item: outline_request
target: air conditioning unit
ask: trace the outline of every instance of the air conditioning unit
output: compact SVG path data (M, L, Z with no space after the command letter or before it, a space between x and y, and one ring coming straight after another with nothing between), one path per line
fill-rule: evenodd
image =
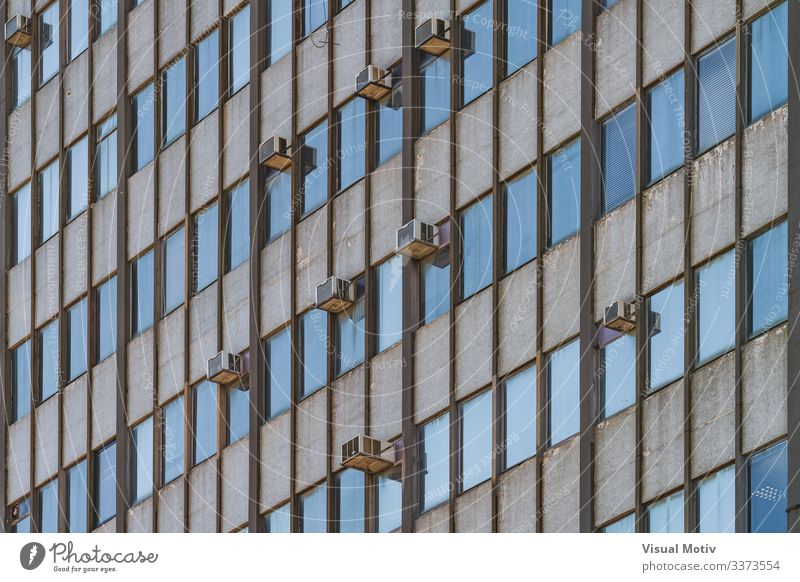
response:
M285 139L279 136L273 136L259 146L259 163L273 170L282 171L286 170L291 164L291 148L287 144Z
M350 281L345 280L335 277L330 277L323 283L317 286L316 291L316 307L323 310L334 313L340 313L354 304L353 287Z
M342 466L372 473L379 473L393 466L396 461L394 447L392 443L380 440L363 435L359 435L341 445L341 452Z
M622 333L629 333L635 329L636 323L636 306L634 303L622 300L618 300L604 309L603 326Z
M436 251L439 248L435 241L438 235L438 230L436 226L414 219L409 222L397 230L396 235L396 253L418 259L424 258Z
M415 28L415 44L417 48L425 52L436 56L440 56L450 48L450 25L447 21L436 18L431 18Z
M390 76L388 71L371 65L369 65L356 76L356 94L361 97L371 101L379 101L388 95L391 90Z
M207 379L212 382L224 385L231 384L239 380L241 369L240 356L228 352L222 351L207 361Z
M32 39L31 30L30 19L23 15L17 14L6 22L5 33L5 38L7 44L21 48L25 48L30 44Z

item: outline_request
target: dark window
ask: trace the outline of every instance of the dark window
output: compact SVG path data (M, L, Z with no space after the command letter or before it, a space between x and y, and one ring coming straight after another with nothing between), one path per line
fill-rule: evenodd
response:
M286 328L267 340L266 345L266 354L268 373L267 379L268 417L273 418L289 409L291 401L291 372L292 350L290 328Z
M154 276L153 251L151 250L132 262L131 272L132 308L131 332L133 338L151 328L154 321Z
M185 283L184 267L185 263L185 234L184 227L180 227L166 238L164 252L164 297L163 310L164 316L184 303Z
M602 130L603 213L608 213L634 197L636 186L636 111L635 104L630 104L612 116L603 123Z
M39 512L39 533L58 533L58 527L59 506L58 501L58 479L54 479L44 485L38 490Z
M98 26L99 30L99 35L103 35L114 26L117 24L117 4L118 0L100 0L98 10L99 18L99 22Z
M12 215L12 226L13 234L12 243L13 247L12 256L12 263L15 265L21 262L30 255L31 249L31 209L30 182L11 195Z
M647 319L648 350L647 354L649 365L648 388L650 392L665 386L684 375L684 282L679 281L659 291L647 300Z
M116 443L112 442L95 453L94 476L94 500L93 504L94 514L94 526L97 527L114 517L116 513L116 496L117 492L116 479Z
M336 316L336 373L337 377L356 367L364 361L365 337L365 319L364 276L351 283L355 286L356 302L354 306Z
M302 316L301 322L302 348L301 360L302 372L302 393L303 397L310 395L327 383L327 347L328 333L327 328L328 320L327 313L321 310L313 309Z
M268 514L266 520L266 533L291 533L291 508L290 503L287 503L277 508Z
M292 43L292 17L293 13L292 0L270 0L269 5L269 64L273 64L290 51Z
M67 529L70 533L84 533L87 531L88 491L88 485L87 464L84 459L67 471Z
M67 155L68 169L69 174L68 181L68 211L67 219L70 220L75 217L88 207L89 166L88 155L88 138L86 136L69 148Z
M70 60L74 59L88 48L89 40L89 0L70 0L69 13L69 48ZM102 6L103 0L99 1Z
M343 533L364 533L365 529L365 481L364 472L353 469L347 469L338 474L337 479L338 501L338 532Z
M163 484L167 484L182 474L184 470L184 412L183 397L178 397L165 405L162 411L162 478Z
M736 502L735 497L735 465L730 465L701 480L698 484L697 529L698 533L735 533Z
M59 321L55 320L39 331L40 353L39 371L38 375L40 382L40 403L46 400L58 391L60 383L59 346Z
M550 444L555 445L580 431L580 377L579 373L580 351L580 343L577 339L552 353L549 357L549 412Z
M506 46L506 74L510 75L531 61L536 57L538 40L537 35L538 7L536 0L506 0L506 18L507 24L505 36Z
M302 32L304 37L308 35L323 25L327 19L328 0L302 0L303 26Z
M787 490L788 476L787 443L784 441L752 456L749 461L749 531L755 533L787 533Z
M734 134L736 121L736 46L735 37L731 36L699 57L697 63L698 84L697 89L697 152L702 153Z
M449 414L445 414L421 426L423 492L422 511L426 511L435 507L446 501L449 497L450 480L449 476L450 446L449 434L450 428Z
M788 2L783 2L750 24L749 99L751 122L755 121L787 102L788 98Z
M580 214L580 184L581 180L580 163L580 140L578 139L567 145L557 152L549 157L549 199L550 211L549 222L550 228L548 245L554 246L576 234L579 228Z
M291 173L269 170L267 176L266 190L268 219L267 224L267 241L270 242L290 229L292 216L292 182Z
M735 341L735 279L736 267L734 251L729 251L697 270L698 318L698 365L705 363L733 348Z
M117 311L117 290L116 277L113 277L97 288L97 327L98 331L97 362L102 361L116 351Z
M403 329L402 314L402 258L399 254L395 256L377 267L377 303L376 340L377 352L383 351L400 341Z
M219 76L218 71L219 55L218 32L216 30L196 45L195 62L196 69L195 73L196 85L195 89L196 97L196 121L200 121L217 108L219 100Z
M402 517L402 481L400 472L398 468L394 468L377 477L378 528L378 532L385 533L393 531L401 527Z
M154 154L154 90L152 82L133 97L133 107L135 112L134 125L134 161L133 168L134 172L138 171L153 160Z
M505 183L505 272L509 273L534 258L537 252L536 222L537 218L536 206L537 194L536 188L537 180L537 173L533 170Z
M326 524L326 486L323 484L302 495L300 500L301 512L301 525L303 533L325 533L327 529Z
M306 215L320 207L327 199L328 188L327 183L328 154L327 141L327 122L324 121L301 137L301 171L303 179L303 214Z
M226 417L227 441L228 446L248 435L249 429L249 391L241 385L226 390L227 396L227 419Z
M683 492L679 491L665 498L655 502L648 506L646 510L648 533L684 533L684 499Z
M185 132L186 126L186 58L182 57L167 68L162 74L162 90L163 99L162 110L163 114L162 121L164 126L163 145L166 146L170 144Z
M581 0L550 0L549 28L550 32L550 46L556 45L573 33L581 29Z
M636 346L635 336L631 334L623 334L605 345L602 350L602 365L603 409L605 417L609 417L633 404L636 397L636 378L635 374Z
M449 310L450 304L450 247L444 247L423 261L421 265L422 271L422 281L423 319L424 323L430 323Z
M749 300L747 313L749 337L752 337L785 321L788 315L788 232L787 223L783 222L749 241L747 248L747 296Z
M193 273L193 293L198 293L217 280L218 272L218 208L216 202L196 214L194 218L194 232L192 253Z
M131 482L132 486L132 500L135 504L151 496L153 491L153 417L149 417L132 429L132 435L133 453Z
M464 491L492 478L492 393L488 391L465 402L461 406L461 486Z
M462 299L467 298L491 284L492 280L493 260L493 235L492 226L493 218L492 196L490 195L462 211L461 220L462 244Z
M422 135L429 132L449 118L450 114L450 92L451 80L449 55L446 54L436 58L426 54L420 56L420 69L423 110L420 112Z
M402 146L403 112L402 105L402 66L398 65L391 70L391 93L378 103L377 110L377 138L376 142L377 158L377 166L381 165L400 153Z
M97 156L95 161L97 170L97 195L98 199L102 198L116 188L117 184L117 118L115 113L97 126Z
M39 190L39 243L42 244L51 238L59 229L59 164L57 159L40 171L38 180Z
M13 47L11 50L12 63L11 70L12 79L11 83L12 89L12 107L17 108L29 100L31 93L31 53L30 48L25 48Z
M40 14L39 19L38 35L39 57L39 86L43 85L57 74L59 69L59 54L60 38L59 31L60 13L59 2L56 1Z
M495 27L493 17L493 0L488 0L462 17L461 48L463 78L461 84L463 89L462 104L468 104L493 86L493 32Z
M366 120L365 113L365 100L360 98L355 98L338 110L338 132L337 163L338 173L337 190L343 190L363 177L365 170L365 124Z
M231 271L246 261L249 257L250 250L249 197L249 182L245 181L227 192L227 198L225 228L226 251L225 262L227 270Z
M536 399L536 367L532 366L507 379L504 385L504 413L505 469L510 468L535 455L536 449L537 404Z
M203 381L192 390L192 400L193 421L192 425L193 447L193 464L198 465L212 456L217 452L217 397L218 385L208 381Z
M87 302L85 298L67 310L69 362L68 375L68 380L71 381L86 372L88 363L87 358L88 343L87 328Z
M649 123L649 150L648 185L654 183L681 166L684 160L684 71L680 69L648 90L646 106Z
M230 37L229 41L230 51L229 63L230 71L230 93L234 94L249 83L250 75L250 8L249 3L239 10L230 21Z
M12 355L12 411L11 424L29 414L31 402L31 355L30 350L31 346L30 339L13 350Z

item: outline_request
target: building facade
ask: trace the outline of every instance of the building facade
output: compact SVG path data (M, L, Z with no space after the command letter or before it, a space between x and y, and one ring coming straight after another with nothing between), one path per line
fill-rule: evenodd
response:
M792 278L800 235L800 77L791 65L800 61L798 0L477 0L7 0L3 74L2 256L0 473L3 531L142 532L383 532L800 531L800 345L798 284ZM342 467L342 445L363 434L382 441L381 471ZM210 382L206 365L219 351L238 355L239 371L227 382ZM398 253L396 231L414 219L420 224L422 257ZM344 308L327 310L317 288L332 276L341 279ZM357 94L356 77L370 64L381 69Z

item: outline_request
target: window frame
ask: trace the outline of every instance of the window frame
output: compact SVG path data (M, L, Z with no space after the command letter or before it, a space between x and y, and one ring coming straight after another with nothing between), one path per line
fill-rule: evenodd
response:
M220 62L221 58L220 27L216 26L212 29L207 31L203 37L197 40L193 44L192 90L193 99L191 104L193 113L192 125L197 125L220 108L222 100L220 77ZM201 48L206 42L210 42L216 34L216 54L208 72L212 70L214 74L206 75L200 70L201 64L200 54ZM201 99L205 89L211 89L205 83L214 83L216 90L216 100L207 110L200 110Z
M187 126L188 84L187 56L183 53L178 57L171 61L159 71L159 102L161 135L159 141L160 150L165 150L186 134ZM171 97L179 97L179 95L171 95L170 90L176 80L180 87L180 79L174 79L170 82L171 73L180 74L179 68L183 68L183 101L177 105L172 116L170 116ZM180 127L175 129L173 135L169 134L170 128L179 122Z
M147 314L147 321L140 327L137 320L140 320L139 298L140 292L139 282L141 278L139 274L140 264L144 261L149 261L150 267L150 278L155 282L155 251L154 247L150 247L128 262L128 266L131 280L130 289L130 293L131 309L129 314L130 320L130 339L140 336L155 326L156 318L156 308L155 285L154 283L152 288L144 291L149 297L149 304L151 307L151 313Z

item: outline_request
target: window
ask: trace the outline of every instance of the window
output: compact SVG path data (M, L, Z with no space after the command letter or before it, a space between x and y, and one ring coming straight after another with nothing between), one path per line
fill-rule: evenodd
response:
M402 67L398 65L391 69L391 93L377 104L377 138L376 142L377 158L376 166L380 166L401 152L402 146L403 113L402 104Z
M133 504L138 503L151 496L153 491L153 418L149 417L132 429L132 441L134 449L133 454L132 473L131 477Z
M59 69L59 48L60 44L59 37L59 27L60 15L59 2L54 2L40 14L39 19L38 35L39 51L39 86L43 85L57 74Z
M787 490L788 476L787 443L784 441L752 456L749 461L749 531L755 533L787 533Z
M327 142L327 122L324 121L301 137L301 158L303 182L303 214L306 215L320 207L327 199L327 170L328 166L327 159L328 155Z
M303 37L307 36L323 25L327 19L327 10L328 0L302 0L303 24Z
M116 496L117 492L116 481L116 443L112 442L95 453L94 476L94 496L93 509L95 513L94 520L94 526L96 527L106 522L116 515Z
M196 122L200 121L217 108L219 99L219 83L218 66L219 56L218 31L215 30L196 45L196 69L195 73L196 85L195 89L196 101Z
M422 280L423 320L425 324L430 323L449 310L450 304L450 250L448 246L440 249L421 263L422 273Z
M58 391L59 387L59 324L58 320L54 320L39 331L40 352L41 356L39 364L40 396L40 403L46 400Z
M354 306L336 316L336 346L337 350L336 373L337 377L349 371L364 361L365 338L365 320L364 277L362 276L352 283L355 287L356 302Z
M536 0L506 0L506 16L507 24L505 37L506 47L506 61L505 65L506 75L510 75L537 57L537 35L538 8Z
M59 230L59 165L58 160L55 160L39 172L39 243L42 244L51 238Z
M283 56L291 50L292 42L292 17L293 13L292 0L271 0L269 3L269 64L274 64Z
M249 431L249 390L241 385L226 390L227 398L227 413L226 426L227 436L226 443L230 445L247 436Z
M97 292L97 319L98 339L97 354L98 362L105 359L116 351L117 311L117 290L116 277L113 277L98 287Z
M365 171L365 100L360 98L355 98L338 110L337 155L338 164L337 189L341 191L362 178Z
M635 514L630 514L602 528L602 533L635 533Z
M267 241L271 242L290 229L292 216L292 181L290 172L281 172L273 170L268 170L266 188L268 218L267 223Z
M12 413L11 424L29 414L31 402L31 344L29 339L12 351Z
M162 110L162 122L164 126L163 144L164 148L185 133L186 126L186 114L185 110L186 100L186 58L182 57L163 71L162 76L162 93L163 97Z
M67 471L67 530L71 533L85 533L87 530L87 508L88 485L87 464L86 460L82 460Z
M504 433L505 469L511 468L536 454L536 424L537 415L536 392L536 367L532 366L507 379L504 385Z
M58 479L56 478L41 487L38 492L39 512L39 533L57 533L59 529L58 526L59 508L58 499Z
M378 533L385 533L393 531L401 527L402 519L402 480L399 468L394 468L377 477Z
M88 193L89 173L88 150L88 137L85 137L70 147L67 155L68 169L69 174L68 181L68 212L67 219L70 220L74 218L88 207Z
M163 310L164 316L183 304L185 291L184 287L185 241L185 232L184 227L180 227L165 239L164 262L164 295Z
M154 90L152 82L133 97L133 107L135 111L134 128L134 153L133 157L134 163L134 172L138 171L152 161L154 156Z
M549 369L550 391L549 397L550 445L555 445L580 431L580 377L579 373L580 351L580 340L575 340L554 352L549 356Z
M151 328L154 321L154 278L153 251L151 250L132 262L131 284L132 294L132 319L131 326L132 338Z
M581 187L580 156L580 140L577 139L549 157L549 205L550 209L549 224L549 235L548 246L554 246L572 236L578 232L580 219L580 191Z
M604 417L609 417L635 403L636 391L635 363L636 359L636 340L634 334L622 334L617 338L605 345L602 350L603 365L602 374L602 381L604 400Z
M467 298L491 284L493 275L493 256L492 249L493 245L492 220L493 215L492 196L490 195L462 211L461 223L462 239L462 300Z
M680 533L684 532L684 505L683 492L679 491L659 501L652 503L646 510L648 533Z
M308 396L323 386L327 383L327 349L328 333L327 328L328 322L327 313L321 310L313 309L302 316L301 322L302 376L302 397Z
M749 336L750 338L786 320L788 313L788 240L787 223L784 222L747 242L747 291L749 299L747 313Z
M115 113L113 115L98 125L96 138L98 142L96 146L97 150L96 164L97 196L99 200L115 189L117 185L117 118Z
M555 46L570 35L581 29L581 0L550 0L549 28L550 32L550 46Z
M492 393L488 391L465 402L461 406L461 482L462 490L467 490L491 478L492 470Z
M29 48L12 47L11 52L12 64L11 68L12 104L13 108L17 108L29 100L31 93L31 53Z
M198 465L216 453L217 433L217 385L209 381L203 381L192 390L193 401L193 422L192 426L193 446L193 464Z
M228 191L227 196L225 228L226 251L225 262L227 271L231 271L246 261L249 257L250 250L249 215L249 181L244 181L234 188Z
M30 499L27 497L15 504L18 516L15 523L10 524L11 533L31 533L31 519L30 514L31 508Z
M301 497L301 520L302 532L307 533L326 533L326 486L323 484L313 489Z
M117 4L118 0L100 0L98 13L99 15L99 35L101 36L117 24Z
M735 525L736 506L735 497L735 468L733 464L700 481L698 487L698 523L697 532L702 533L735 533Z
M194 218L194 232L192 253L193 273L193 293L197 294L215 281L218 275L218 205L215 203L196 214Z
M86 372L88 363L87 358L88 343L87 328L87 300L84 298L67 311L69 361L68 380L71 381Z
M613 7L620 0L602 0L602 7L606 10L607 10Z
M18 264L30 255L31 249L31 211L30 184L28 183L11 195L12 215L12 261L13 265Z
M698 365L707 362L733 348L735 340L735 274L736 268L734 251L730 251L711 261L697 271L698 317Z
M290 328L286 328L267 340L266 355L268 372L267 381L267 393L268 417L273 418L289 409L291 401L291 370L292 352Z
M788 101L788 2L783 2L753 22L750 26L749 91L750 121L754 122Z
M697 152L701 153L722 142L734 133L736 120L736 48L735 37L731 36L698 58L697 69L698 84L697 89Z
M636 111L635 104L630 104L613 115L602 124L602 150L603 196L602 209L603 213L608 213L634 197L636 188Z
M463 78L461 84L463 88L462 104L466 105L491 88L493 84L493 32L495 27L493 17L493 0L488 0L462 17L462 30L461 49Z
M249 83L250 67L250 8L249 3L239 10L230 21L230 37L229 41L230 51L229 59L230 77L230 93L234 94Z
M451 81L449 56L445 55L437 58L427 54L420 55L420 68L422 99L423 108L420 113L422 134L426 134L449 118L450 114L450 89Z
M291 510L290 503L286 503L268 514L266 520L266 533L291 533Z
M537 191L536 193L537 175L535 171L529 171L505 184L505 272L509 273L531 260L537 255L536 218L537 214L536 209Z
M70 59L73 60L88 48L89 40L89 0L70 0L69 15L69 49Z
M647 117L649 121L649 160L647 185L652 184L682 166L684 159L684 71L680 69L648 90L646 94Z
M402 313L402 256L396 255L377 267L377 323L376 336L377 352L382 352L401 340L403 328Z
M338 486L338 524L340 533L365 533L365 475L363 471L352 469L346 469L337 476Z
M665 386L684 375L684 294L683 281L679 281L665 288L649 298L647 302L648 351L647 355L649 364L648 388L651 392Z
M423 492L422 511L426 511L435 507L446 501L449 497L450 482L449 473L450 451L449 442L449 432L450 428L449 414L446 413L422 426L422 438Z
M162 410L162 484L167 484L182 474L184 470L184 412L183 397L178 397L164 406Z

